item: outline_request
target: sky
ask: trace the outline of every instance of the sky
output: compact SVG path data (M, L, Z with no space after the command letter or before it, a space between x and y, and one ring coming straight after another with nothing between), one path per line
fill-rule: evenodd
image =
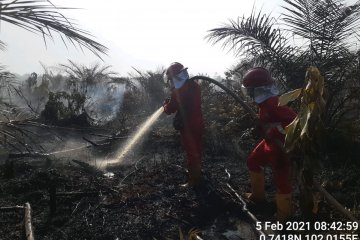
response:
M48 40L46 47L41 35L36 35L1 21L0 28L0 39L7 44L6 51L0 51L0 65L5 65L8 71L20 74L24 74L33 72L44 73L41 63L48 67L54 67L66 63L68 59L83 65L90 66L96 63L113 66L110 68L122 76L126 76L135 68L142 71L154 71L175 61L181 62L189 69L189 74L207 74L211 76L218 75L223 76L224 72L233 66L240 59L227 49L223 49L221 44L212 44L205 39L208 30L219 27L230 20L243 16L249 16L253 8L277 16L283 4L282 0L224 0L220 1L212 0L207 1L185 0L181 1L169 0L106 0L102 1L88 0L52 0L51 2L57 6L73 8L80 8L61 11L65 16L72 19L80 27L88 31L93 35L95 40L109 48L108 55L103 55L101 60L88 50L76 48L70 44L66 47L58 36L54 37L54 41Z

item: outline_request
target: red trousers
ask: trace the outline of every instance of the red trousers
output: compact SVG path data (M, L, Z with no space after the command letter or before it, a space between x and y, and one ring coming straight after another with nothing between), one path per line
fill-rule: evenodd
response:
M186 129L181 130L180 134L181 136L181 140L182 146L186 154L187 162L188 169L193 168L201 168L202 161L203 141L202 137L203 133L203 128L193 129L184 128Z
M291 164L289 160L285 156L282 150L274 143L270 143L264 140L262 140L255 148L251 153L247 160L247 165L249 170L255 172L261 172L265 166L269 166L272 168L274 181L277 188L278 193L283 194L288 194L292 192L291 175Z

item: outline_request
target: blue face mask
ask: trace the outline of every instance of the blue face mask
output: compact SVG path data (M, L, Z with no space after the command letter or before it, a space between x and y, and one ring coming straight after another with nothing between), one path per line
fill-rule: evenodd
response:
M189 78L189 75L187 71L187 68L186 68L182 70L179 74L175 76L172 80L176 89L181 88L184 84Z
M259 104L263 102L271 97L276 96L279 94L279 91L277 87L273 84L271 85L270 85L259 87L254 88L254 101Z

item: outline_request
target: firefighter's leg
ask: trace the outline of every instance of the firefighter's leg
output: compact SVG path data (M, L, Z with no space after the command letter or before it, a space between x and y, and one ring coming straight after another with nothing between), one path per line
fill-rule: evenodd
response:
M259 172L254 172L250 171L249 173L250 175L251 189L251 193L247 193L246 196L248 199L256 203L260 203L265 201L264 184L264 176L263 171Z
M280 222L285 222L291 216L292 210L291 203L292 205L292 194L290 193L287 194L277 193L276 196L277 215L277 220Z
M276 184L277 190L276 197L277 213L277 217L278 221L283 222L285 222L291 216L292 210L292 185L291 170L291 166L287 163L282 163L285 165L273 168L274 179Z
M202 179L201 171L202 159L202 137L201 132L200 132L192 131L194 132L190 132L183 134L182 135L182 141L186 155L187 161L188 175L188 179L187 183L182 186L189 186L191 187L196 186L200 184Z
M200 160L199 162L197 158L196 161L189 162L188 165L189 176L188 181L189 186L196 186L200 184L202 179L201 171L201 167ZM191 160L195 160L194 158ZM196 157L198 156L193 156Z
M264 182L264 173L263 171L264 163L263 159L266 157L263 150L264 146L264 142L262 140L257 146L250 155L247 160L247 165L249 170L250 178L251 189L251 193L246 193L245 196L250 200L256 203L260 203L265 201Z

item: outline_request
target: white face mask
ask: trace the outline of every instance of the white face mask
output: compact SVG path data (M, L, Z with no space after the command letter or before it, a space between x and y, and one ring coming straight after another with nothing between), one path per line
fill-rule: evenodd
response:
M260 103L264 102L266 100L271 97L276 96L279 94L279 91L277 87L273 84L271 85L270 85L259 87L254 88L254 101L259 104Z
M177 89L182 87L186 81L187 80L189 79L189 75L187 71L187 68L186 68L182 70L179 74L175 76L172 80L174 84L175 88L177 88Z

